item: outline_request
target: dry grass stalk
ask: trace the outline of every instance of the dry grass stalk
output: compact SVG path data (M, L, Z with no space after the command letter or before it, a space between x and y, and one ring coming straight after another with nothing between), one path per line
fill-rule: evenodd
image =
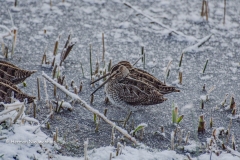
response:
M201 133L205 132L205 126L204 115L201 115L199 118L198 132L203 132Z
M185 143L186 145L188 142L188 140L190 135L190 131L188 131L186 136Z
M54 97L56 97L57 88L55 84L54 87Z
M118 156L120 152L120 149L122 145L121 145L119 141L117 144L116 156Z
M80 83L79 92L83 91L82 90L83 84L82 80Z
M111 145L113 146L114 145L115 137L115 127L112 127L111 140Z
M18 3L17 4L17 0L15 0L14 5L16 7Z
M15 124L18 118L22 115L24 111L25 105L23 104L21 108L20 108L16 117L14 118L13 123Z
M74 88L74 93L77 94L78 94L78 91L76 85Z
M75 82L74 81L73 79L71 82L71 87L73 87Z
M95 84L94 86L95 83L92 83L91 87L95 87ZM92 78L92 82L94 82L94 78Z
M61 58L60 65L62 65L62 62L66 59L73 47L76 43L77 42L67 42L69 41L68 39L65 45L65 48L63 50L61 54Z
M132 111L130 111L124 122L124 129L126 126L126 124L130 117L132 113Z
M112 160L112 153L110 153L110 155L109 160Z
M46 55L45 52L42 58L42 64L46 64Z
M105 97L104 103L105 101L106 105L109 101L108 97Z
M208 1L205 1L205 9L206 7L205 11L206 17L206 21L208 21Z
M97 110L93 108L84 101L77 95L73 93L68 91L69 90L66 90L64 86L62 86L56 82L48 76L47 76L43 71L42 76L50 82L58 87L58 88L69 96L73 99L79 102L81 106L93 113L97 114L97 115L107 123L113 127L114 127L122 134L131 141L136 144L137 144L137 142L135 138L130 135L124 130L120 127L115 124L115 123L111 121Z
M224 13L223 24L225 24L225 20L226 12L226 0L224 0Z
M142 58L143 66L144 70L145 68L145 59L146 61L145 56L144 47L142 45L141 50Z
M56 143L58 139L58 128L56 126L55 138Z
M106 107L104 111L104 116L108 115L107 114L108 109Z
M160 127L161 133L164 133L164 127L162 126Z
M55 56L52 62L52 68L54 66L55 62Z
M96 65L96 69L94 73L96 76L98 74L99 70L99 62L97 60Z
M204 103L202 99L201 104L201 109L204 109Z
M179 72L179 84L182 84L182 72Z
M4 56L5 54L5 44L3 43L1 43L2 47L2 52Z
M236 106L236 105L233 95L231 98L230 105L230 109L234 109Z
M179 67L181 67L183 57L184 53L183 51L180 58Z
M90 104L93 104L94 96L92 93L91 96Z
M104 37L104 33L102 33L102 42L103 48L102 61L104 61L105 53L105 48Z
M7 60L8 58L8 47L6 46L5 45L4 56Z
M202 5L201 16L203 17L205 13L204 12L204 8L205 0L202 1Z
M108 72L110 72L111 71L112 63L111 59L110 58L108 68Z
M48 121L46 124L46 128L49 129L50 129L50 123Z
M41 98L40 93L40 78L37 78L37 83L38 95L38 100L42 99Z
M91 81L92 79L92 45L90 43L90 71Z
M17 30L15 29L14 28L13 33L14 33L13 38L12 48L11 57L13 57L16 44L17 34Z
M234 135L232 135L232 146L233 150L236 150L236 144Z
M204 83L202 91L206 91L206 85Z
M33 108L34 112L33 117L36 118L36 104L37 103L33 102Z
M56 56L58 48L58 43L60 42L58 42L60 38L60 37L59 35L59 39L56 40L54 48L53 55Z
M57 65L55 65L53 71L52 78L54 78L56 74Z
M211 116L210 121L210 128L214 127L213 126L213 118Z
M233 108L232 112L232 116L235 116L236 114L236 108Z
M205 0L202 1L202 5L201 16L204 17L205 16L206 17L206 21L208 21L208 12L209 14L208 2Z

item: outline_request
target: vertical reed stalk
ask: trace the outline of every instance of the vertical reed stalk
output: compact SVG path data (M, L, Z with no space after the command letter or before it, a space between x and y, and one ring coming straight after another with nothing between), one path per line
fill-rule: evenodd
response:
M11 57L13 57L16 44L17 32L16 28L15 30L14 28L13 33L14 33L13 37L12 48Z
M38 94L38 100L42 99L41 98L40 93L40 78L37 78L37 82Z
M102 33L102 42L103 48L102 61L104 61L105 52L105 48L104 37L104 33Z
M204 14L204 8L205 0L202 1L202 6L201 15L203 18Z
M203 75L205 71L208 63L208 60L207 60L204 66L203 73Z
M36 118L36 103L34 101L33 106L34 113L33 117Z
M182 52L179 63L179 67L181 67L183 56L184 52Z
M14 6L16 7L18 3L17 0L15 0Z
M142 59L143 65L144 70L145 68L145 56L144 47L142 45L141 49Z
M182 72L180 70L179 75L179 84L182 84Z
M91 81L92 79L92 45L90 43L90 71Z
M224 0L224 13L223 24L225 24L225 20L226 12L226 0Z

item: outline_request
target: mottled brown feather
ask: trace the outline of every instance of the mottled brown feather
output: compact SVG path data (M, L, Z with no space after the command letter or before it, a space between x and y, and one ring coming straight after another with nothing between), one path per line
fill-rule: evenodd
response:
M174 87L165 85L165 84L149 73L143 70L136 68L135 68L127 61L122 61L117 64L122 65L124 65L128 69L130 73L129 76L137 80L142 81L154 87L162 94L166 94L174 92L180 92L180 90L179 90Z

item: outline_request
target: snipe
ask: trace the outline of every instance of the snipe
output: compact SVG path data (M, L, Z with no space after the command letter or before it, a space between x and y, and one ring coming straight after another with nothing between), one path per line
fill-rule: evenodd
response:
M110 77L100 86L91 94L93 94L101 87L106 84L105 89L107 96L112 103L117 103L121 105L125 103L133 105L149 105L161 103L166 100L163 96L163 94L167 94L173 92L181 92L174 87L166 85L155 77L147 72L140 69L134 67L127 61L122 61L117 64L111 68L111 72L91 83L94 83L107 76Z
M36 72L37 71L30 71L21 69L14 65L8 62L4 61L1 61L0 59L0 78L6 79L7 80L13 83L14 84L18 84L22 82L27 78L32 75L32 74Z
M130 76L132 75L128 68L124 65L118 64L111 68L111 70L109 78L95 90L92 94L93 94L100 88L104 85L105 85L105 91L107 96L111 103L112 103L118 106L133 105L149 105L158 104L163 102L167 100L168 99L164 98L159 89L149 83L147 83L146 84L148 76L145 81L144 81L140 79L134 79L134 78ZM169 86L163 85L161 86L167 88ZM103 78L102 76L100 79ZM92 82L93 83L96 81Z
M35 97L29 96L24 93L19 89L12 83L11 82L4 79L0 78L0 101L3 102L7 103L11 103L11 101L12 91L14 94L14 98L18 99L21 102L23 102L25 98L28 100L28 103L32 103L34 101Z

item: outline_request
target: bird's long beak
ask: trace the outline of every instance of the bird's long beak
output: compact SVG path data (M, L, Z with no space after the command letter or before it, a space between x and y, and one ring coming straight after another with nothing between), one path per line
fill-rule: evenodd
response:
M111 74L109 73L107 73L107 74L103 76L92 82L90 83L92 84L108 76L109 75Z
M96 89L90 94L92 95L103 86L114 76L116 75L114 74L112 75L103 83Z
M137 60L132 66L134 66L141 58L142 60L142 56L138 59Z

